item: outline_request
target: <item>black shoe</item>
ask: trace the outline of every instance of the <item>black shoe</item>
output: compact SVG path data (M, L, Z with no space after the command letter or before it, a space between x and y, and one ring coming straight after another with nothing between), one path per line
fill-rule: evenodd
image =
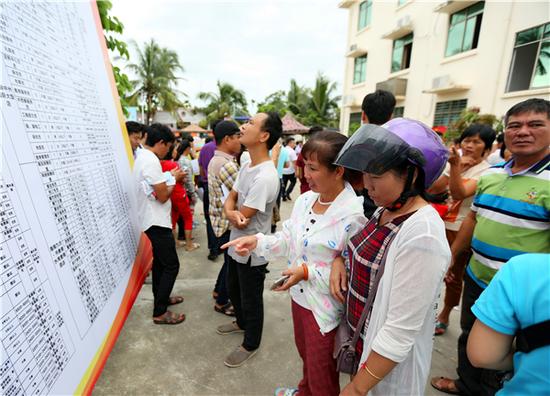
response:
M207 259L211 261L215 261L217 259L218 255L218 254L211 252L210 252L207 257Z

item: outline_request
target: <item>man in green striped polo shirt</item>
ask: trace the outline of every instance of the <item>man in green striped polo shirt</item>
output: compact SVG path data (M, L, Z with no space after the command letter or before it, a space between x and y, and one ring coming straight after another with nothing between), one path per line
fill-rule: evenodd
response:
M451 248L454 257L461 252L471 247L472 257L466 269L462 301L461 324L462 332L458 341L458 380L438 377L432 379L431 385L442 392L469 395L493 395L501 386L502 373L473 367L467 358L466 347L468 336L475 320L471 307L502 265L514 256L526 253L550 253L550 102L543 99L530 99L514 105L505 115L505 145L513 155L510 161L490 168L479 179L476 193L470 213L464 221ZM446 276L453 276L450 269Z

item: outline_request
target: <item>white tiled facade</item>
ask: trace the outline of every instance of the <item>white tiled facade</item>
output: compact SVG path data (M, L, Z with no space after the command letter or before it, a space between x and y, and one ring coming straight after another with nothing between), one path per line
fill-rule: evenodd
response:
M347 47L340 128L343 133L348 133L351 113L358 118L363 97L377 88L392 90L396 96L398 111L404 111L404 116L420 120L433 127L437 103L454 101L455 106L479 107L482 113L491 113L501 117L514 103L533 97L550 98L550 60L546 59L542 65L549 69L544 76L542 86L540 75L537 81L537 87L510 92L509 81L517 33L550 22L550 1L525 2L521 1L488 1L483 4L477 43L477 48L446 57L447 44L452 15L476 4L476 1L431 1L409 0L369 1L370 16L359 21L359 7L365 8L365 1L349 0L340 2L339 7L347 9L349 13ZM412 48L409 67L392 73L391 64L394 41L406 36L413 32ZM355 58L367 55L366 70L355 77L365 81L354 84L354 72ZM538 51L543 47L544 40L550 40L550 31L544 32L543 26ZM362 27L366 20L370 21L367 27ZM550 50L550 43L543 48ZM533 51L537 50L533 44Z

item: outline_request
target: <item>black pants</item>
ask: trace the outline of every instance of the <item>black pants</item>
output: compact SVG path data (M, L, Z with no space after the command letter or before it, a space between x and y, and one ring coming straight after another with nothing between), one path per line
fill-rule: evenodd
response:
M228 303L229 299L227 284L227 273L228 263L229 257L227 248L223 252L224 257L224 261L222 266L220 269L215 286L214 291L218 293L218 296L215 302L219 305L224 305ZM220 247L225 243L229 242L230 234L230 230L228 230L221 236L217 238L217 246Z
M293 174L283 174L283 199L289 199L292 192L295 186L297 181L295 173L291 173ZM287 189L287 185L290 181L290 184Z
M456 385L463 395L493 395L502 387L501 383L502 379L506 373L499 371L475 368L470 363L467 356L467 340L476 318L471 309L475 302L479 297L483 290L471 277L466 271L464 278L464 286L462 300L462 306L460 322L462 332L458 340L458 365L457 372L460 378L456 381Z
M151 242L153 254L152 275L152 287L154 299L154 307L153 316L156 317L164 314L167 310L170 295L172 291L180 266L172 230L168 228L156 226L152 226L144 232Z
M209 215L209 199L208 184L204 182L203 187L204 192L203 197L203 209L206 222L207 235L208 247L210 253L218 255L219 253L219 246L217 246L216 236L215 236Z
M244 339L242 345L246 350L251 351L259 348L262 336L264 315L263 308L263 292L264 288L265 272L267 264L259 266L250 266L250 258L246 264L242 264L236 261L232 258L228 256L228 284L229 296L235 309L237 323L240 328L245 330Z

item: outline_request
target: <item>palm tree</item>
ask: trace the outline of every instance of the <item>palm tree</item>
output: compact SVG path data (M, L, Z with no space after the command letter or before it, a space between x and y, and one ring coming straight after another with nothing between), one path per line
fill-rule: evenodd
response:
M305 117L307 113L308 109L309 101L309 89L304 87L299 86L295 79L291 79L290 84L290 88L287 95L287 104L289 111L298 117Z
M217 92L200 92L197 96L198 98L207 102L206 107L199 109L205 113L209 122L217 119L221 119L233 115L248 113L246 97L243 91L235 88L234 86L228 83L217 80Z
M332 82L320 72L317 76L314 89L311 92L310 106L309 107L312 113L313 119L316 123L327 124L335 119L335 114L338 109L338 103L341 97L339 96L333 96L337 86L336 82Z
M138 61L127 66L137 75L137 79L132 81L135 91L130 97L129 101L135 104L140 96L144 97L145 103L146 123L149 124L156 112L160 109L168 111L173 111L184 104L178 98L177 96L183 94L176 89L179 78L176 74L179 71L183 73L184 69L180 63L176 52L159 46L153 38L149 42L145 43L142 49L134 42L138 57Z

